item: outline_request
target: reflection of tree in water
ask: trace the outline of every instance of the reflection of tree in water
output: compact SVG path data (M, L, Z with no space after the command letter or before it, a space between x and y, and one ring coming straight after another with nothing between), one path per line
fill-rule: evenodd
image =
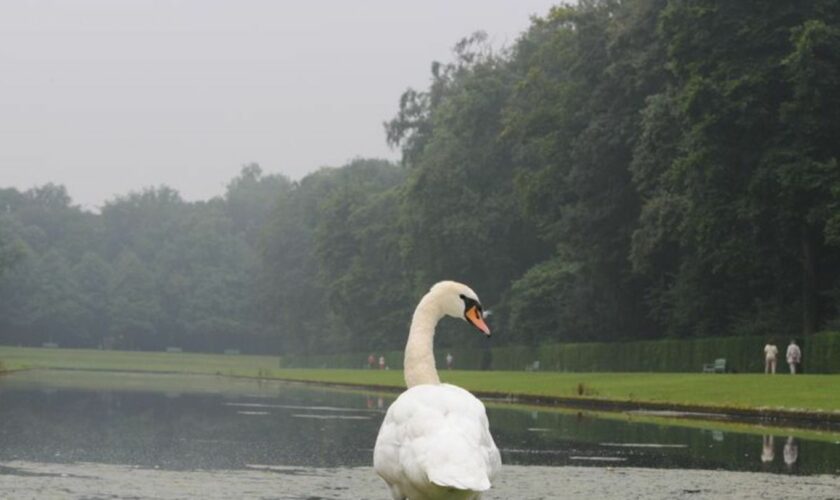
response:
M167 395L161 392L81 391L26 391L4 390L0 395L0 460L83 461L127 464L174 469L205 468L239 468L249 464L316 466L370 466L372 445L384 411L391 401L376 394L344 393L294 387L266 397L206 394ZM762 470L800 474L833 473L840 458L840 448L832 443L786 439L783 460L763 462L765 442L773 442L773 437L694 429L640 422L594 418L585 413L562 413L533 409L512 409L489 405L488 411L492 432L506 464L535 465L598 465L739 470ZM666 448L624 446L635 443L685 446ZM611 461L581 461L579 457L614 459ZM312 408L319 406L344 408L340 411ZM804 463L798 457L804 452L809 460ZM239 406L245 404L263 404L269 406ZM623 446L603 446L610 443Z
M20 459L46 462L83 461L127 464L174 469L207 468L239 468L249 464L271 464L317 466L361 466L369 464L371 442L381 419L379 410L366 411L356 394L337 394L298 396L283 401L261 399L258 403L283 404L294 408L254 407L234 406L240 403L253 404L254 398L227 398L216 395L167 396L159 393L134 393L61 391L51 394L33 391L3 392L3 403L0 407L0 460ZM347 407L349 413L312 410L309 406Z

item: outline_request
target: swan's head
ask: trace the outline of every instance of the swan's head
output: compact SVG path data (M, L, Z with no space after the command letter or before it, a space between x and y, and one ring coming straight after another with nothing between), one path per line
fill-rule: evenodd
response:
M482 306L476 294L472 289L465 285L454 281L443 281L436 284L431 288L430 293L435 299L444 314L450 316L463 319L478 329L489 337L491 333L484 320L484 315Z

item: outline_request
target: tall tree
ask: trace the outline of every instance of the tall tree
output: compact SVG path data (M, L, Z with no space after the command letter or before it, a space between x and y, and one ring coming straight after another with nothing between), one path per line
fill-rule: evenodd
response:
M687 330L699 335L735 333L772 334L796 330L797 311L806 311L803 331L810 332L817 326L815 265L821 261L814 252L825 245L812 228L826 223L825 209L830 187L817 185L833 178L832 169L824 167L834 154L819 145L819 135L808 137L795 130L815 118L792 110L804 111L801 91L795 91L796 81L811 70L799 71L793 42L811 17L819 17L831 10L825 3L761 2L732 3L671 1L661 16L660 33L668 49L668 66L673 75L668 89L648 104L645 135L635 165L636 182L645 194L645 205L634 247L635 257L671 255L666 264L675 278L660 280L651 305L671 332ZM825 269L832 278L836 271ZM809 152L819 150L816 159Z
M405 341L400 335L411 313L407 291L408 275L401 256L398 186L404 181L405 171L385 161L358 159L334 172L335 186L320 205L314 240L319 270L318 278L326 292L328 304L341 328L335 332L339 337L331 342L334 348L346 351L365 351L375 347L397 347Z
M633 272L627 260L632 230L639 213L639 199L630 181L633 146L641 130L639 112L647 97L664 83L662 67L663 53L654 31L663 1L627 2L589 1L574 7L556 7L545 19L537 20L516 48L513 66L520 68L521 79L506 111L506 136L516 144L515 159L521 170L518 180L519 193L529 218L535 222L543 238L557 248L550 262L540 264L513 287L512 329L528 332L529 338L537 338L536 329L548 332L554 339L575 340L643 336L653 334L640 299L646 282ZM542 321L524 320L531 309L532 287L536 287L547 304L541 315ZM545 273L557 279L544 279Z
M501 138L503 109L515 85L515 75L509 68L505 57L493 53L486 44L484 34L476 34L456 44L453 63L433 65L433 78L431 88L420 96L409 90L402 99L400 113L388 125L389 139L399 139L410 171L403 193L402 218L405 232L402 245L407 265L411 271L413 286L412 295L417 296L431 284L441 279L455 279L470 283L481 292L482 300L493 308L502 302L510 282L547 253L547 248L538 240L534 226L523 218L513 187L515 174L510 144Z

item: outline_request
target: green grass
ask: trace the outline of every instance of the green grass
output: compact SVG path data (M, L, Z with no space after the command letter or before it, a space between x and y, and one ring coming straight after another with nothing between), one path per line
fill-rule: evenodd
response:
M440 373L442 380L464 387L472 391L493 392L505 394L558 397L582 397L607 400L657 402L737 408L777 408L816 411L840 411L840 375L802 375L794 377L782 375L768 376L753 374L732 375L648 373L584 373L452 371ZM393 386L403 386L401 371L386 372L357 370L316 370L297 369L276 371L275 376L288 379Z
M615 373L596 373L441 371L441 379L471 390L516 395L563 397L583 397L609 400L655 402L737 408L772 408L813 411L840 412L840 375L801 375L793 377L785 374L770 376L755 374ZM396 387L403 387L402 371L305 369L280 369L277 357L263 356L163 353L0 347L0 357L6 370L26 368L58 368L213 374Z
M278 358L273 356L254 356L210 354L112 351L73 349L28 348L0 346L0 359L8 370L39 368L54 368L96 370L116 370L158 372L215 374L238 376L257 376L264 375L278 367Z
M696 429L711 430L757 435L772 435L780 437L792 436L797 438L835 443L840 443L840 432L790 426L772 426L717 419L701 419L685 418L625 412L588 410L583 411L561 407L550 407L519 404L496 403L491 401L486 403L486 407L493 408L525 410L580 415L602 419L619 421L629 423L644 423L665 426L672 426Z

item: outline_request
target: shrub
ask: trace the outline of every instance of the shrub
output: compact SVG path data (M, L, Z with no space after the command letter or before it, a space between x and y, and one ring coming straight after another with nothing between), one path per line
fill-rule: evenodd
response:
M534 368L534 362L539 361L539 370L578 372L699 372L703 364L712 362L718 358L726 358L728 372L763 372L763 347L767 340L761 336L736 336L695 339L673 339L603 343L581 343L547 344L536 347L522 346L509 346L486 349L440 349L436 352L438 368L446 367L445 358L447 352L453 353L455 369L472 370L490 369L497 370L525 370ZM806 338L803 344L803 367L807 373L840 373L840 332L823 332ZM367 353L284 357L280 364L285 367L318 368L358 368L366 365ZM402 369L403 351L375 352L384 355L390 369ZM779 343L780 365L784 364L785 343Z

